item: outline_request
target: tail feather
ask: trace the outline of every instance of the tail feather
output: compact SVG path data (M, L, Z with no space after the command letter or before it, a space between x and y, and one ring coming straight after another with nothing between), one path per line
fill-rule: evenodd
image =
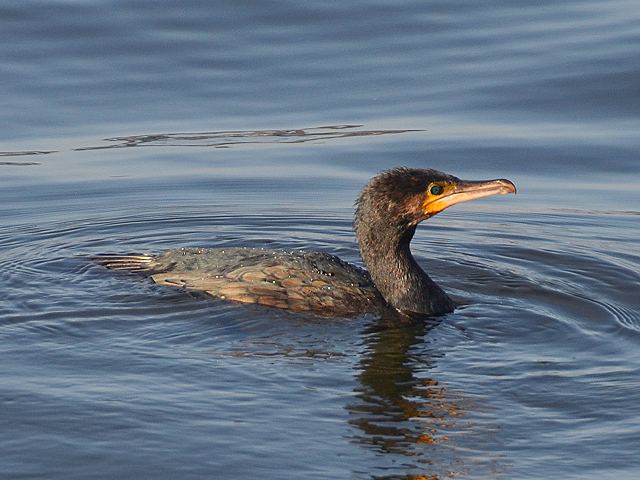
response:
M141 272L144 273L153 271L155 266L155 257L151 255L142 255L138 254L132 255L110 255L106 254L92 257L91 259L95 262L109 269L114 270L137 272Z

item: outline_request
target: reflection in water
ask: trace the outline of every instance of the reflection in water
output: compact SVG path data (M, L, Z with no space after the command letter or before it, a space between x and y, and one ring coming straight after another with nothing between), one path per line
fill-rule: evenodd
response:
M443 465L443 453L440 447L449 443L448 433L465 410L460 394L453 394L437 380L420 374L434 367L435 361L424 349L424 337L435 324L417 320L409 324L379 326L367 335L367 351L361 362L360 388L357 394L358 402L346 406L353 418L349 422L362 432L354 438L357 442L365 445L384 455L402 455L406 460L402 466L420 472L412 475L374 477L379 478L432 479L453 475L450 457L452 452L444 452L449 458L447 465Z
M361 130L362 125L332 125L326 126L297 129L271 130L222 131L187 133L169 133L149 135L138 135L109 138L105 139L110 145L95 146L76 148L75 150L87 150L150 146L192 146L226 148L239 145L273 143L303 143L313 141L330 140L350 137L365 136L375 136L409 132L417 130Z
M251 130L241 131L221 131L182 133L167 133L123 136L103 139L109 144L73 148L72 151L80 151L150 146L155 147L169 146L174 147L203 147L226 148L243 145L275 143L280 144L293 144L317 141L323 141L354 137L376 136L421 131L408 129L396 130L361 130L362 125L330 125L326 126L296 129ZM23 151L0 151L0 155L8 157L59 153L59 150L27 150ZM36 163L20 163L20 165L36 165ZM12 162L4 162L1 164L17 164Z
M56 153L56 151L47 151L33 150L30 150L26 151L0 151L0 157L5 156L17 156L38 155L44 155L54 153Z
M37 155L44 155L52 153L55 153L55 151L48 151L31 150L27 151L0 151L0 157L32 156ZM0 161L0 166L31 166L40 165L40 162L25 161L27 162L11 161Z
M29 166L40 165L40 163L36 162L0 162L1 167L2 166Z

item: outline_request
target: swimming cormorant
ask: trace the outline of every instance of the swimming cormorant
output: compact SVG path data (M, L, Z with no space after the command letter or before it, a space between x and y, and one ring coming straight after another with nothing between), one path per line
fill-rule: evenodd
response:
M252 303L328 316L348 316L381 311L391 308L408 315L439 315L454 311L454 302L420 267L410 252L410 243L418 224L454 204L496 194L516 193L516 186L509 180L468 181L431 169L395 168L380 173L369 181L357 199L354 228L365 270L326 253L301 251L281 251L250 248L183 248L166 251L157 255L107 255L96 257L99 263L111 269L145 273L157 284L204 292L218 298L247 303Z

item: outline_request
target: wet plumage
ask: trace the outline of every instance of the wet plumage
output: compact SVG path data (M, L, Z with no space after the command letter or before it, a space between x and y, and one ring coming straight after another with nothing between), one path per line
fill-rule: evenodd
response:
M308 311L324 315L347 316L376 311L385 305L366 271L343 261L335 256L320 252L266 250L253 248L182 248L168 251L156 256L106 256L100 260L109 268L141 272L149 275L154 282L163 285L201 291L218 298L246 303L254 303L297 311Z

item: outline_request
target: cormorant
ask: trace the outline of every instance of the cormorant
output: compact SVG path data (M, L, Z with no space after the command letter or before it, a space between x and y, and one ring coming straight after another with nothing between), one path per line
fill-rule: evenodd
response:
M96 257L98 262L110 269L140 272L148 275L157 284L204 292L218 298L312 313L324 316L350 316L393 309L408 315L438 315L452 312L455 306L452 300L421 268L411 254L410 243L418 224L454 204L496 194L516 193L516 186L510 180L465 181L451 175L430 169L417 169L400 167L382 172L369 181L356 201L354 228L365 270L326 253L301 251L282 251L251 248L181 248L154 255L105 255Z

